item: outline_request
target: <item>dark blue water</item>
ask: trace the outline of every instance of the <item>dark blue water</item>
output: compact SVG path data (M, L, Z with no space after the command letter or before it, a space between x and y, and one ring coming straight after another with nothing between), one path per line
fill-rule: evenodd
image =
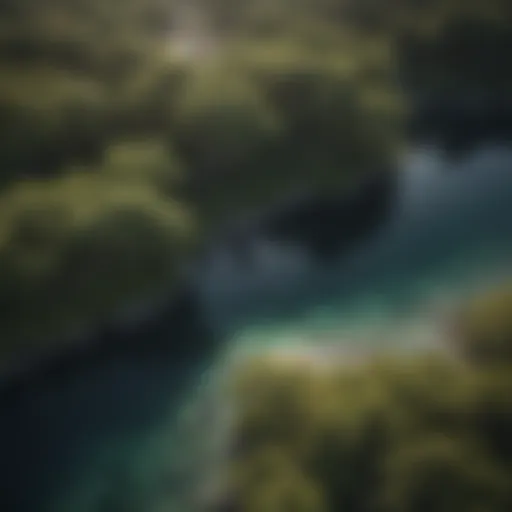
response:
M169 406L155 418L151 411L153 402L164 402L169 393L170 369L169 361L132 361L130 368L119 364L115 372L109 367L77 378L65 393L55 394L51 408L47 401L39 413L53 415L47 426L52 448L61 450L53 457L63 461L53 480L53 495L45 510L71 512L98 510L126 510L120 501L127 500L136 511L172 510L172 503L189 485L191 472L207 466L207 452L214 444L221 397L215 395L214 377L224 371L232 356L293 348L312 358L345 358L351 350L434 347L443 334L442 318L452 305L471 292L512 277L512 151L497 148L479 151L466 161L451 164L428 152L413 153L404 160L399 197L390 220L372 237L328 267L316 265L302 248L271 243L262 237L254 240L252 263L237 263L230 246L216 248L197 271L197 282L201 284L202 303L218 334L225 338L216 361L208 359L210 374L199 375L191 388L189 407L199 404L197 417L188 429L188 437L178 437L173 429L178 411L176 403L168 399ZM69 418L70 403L83 426L74 433L73 420ZM118 412L105 410L105 404L112 403L112 396L118 397ZM112 414L119 415L115 433L101 426L112 423ZM189 481L177 481L176 464ZM67 434L55 440L55 432ZM43 449L35 442L34 450ZM182 503L177 510L187 510ZM206 388L213 396L202 393Z
M204 290L205 300L215 319L232 330L237 324L236 339L246 332L261 328L281 330L288 325L306 329L319 318L331 327L350 324L353 318L359 325L366 312L373 317L378 309L380 315L394 321L433 300L436 295L456 297L466 293L467 289L507 273L512 249L512 152L505 150L481 150L467 161L455 164L443 161L433 153L421 152L409 155L404 164L398 202L391 218L372 238L343 256L338 263L330 267L317 268L298 248L268 246L259 266L237 268L229 264L229 248L212 265L217 271L209 269L210 283Z

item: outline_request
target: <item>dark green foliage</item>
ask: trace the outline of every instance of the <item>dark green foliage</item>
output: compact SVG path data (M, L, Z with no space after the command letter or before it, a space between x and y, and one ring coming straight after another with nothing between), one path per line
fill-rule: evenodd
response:
M113 181L136 186L150 186L156 189L156 192L164 197L174 197L178 192L184 179L183 169L176 155L160 141L149 139L145 140L124 140L111 145L107 148L102 166L94 170Z
M224 177L208 194L191 197L199 211L207 204L205 218L214 217L215 203L226 204L226 197L233 201L233 212L246 203L257 206L271 202L289 190L306 186L329 186L343 175L386 164L394 155L396 138L400 131L394 74L389 56L370 57L362 41L304 17L291 17L285 29L262 46L249 38L223 40L213 64L181 61L170 56L172 16L178 16L184 7L159 1L97 2L44 0L43 4L28 0L7 9L6 23L0 23L0 64L3 80L0 90L2 117L0 155L5 164L3 183L21 176L52 176L76 165L98 168L108 146L120 140L167 139L179 155L192 189L209 187L202 183L206 176ZM233 190L248 189L234 200Z
M2 316L0 327L5 347L73 327L80 328L105 318L124 298L137 296L176 267L172 254L183 246L174 226L165 224L174 210L174 198L186 203L204 230L241 212L271 205L289 192L344 186L349 177L392 163L399 145L401 109L396 95L395 71L384 46L360 45L361 40L303 16L291 17L286 29L262 46L250 38L222 40L217 54L207 62L181 60L170 51L173 17L180 21L181 2L149 1L20 0L2 3L0 25L0 92L1 228L5 235L0 239ZM126 191L128 204L117 210L118 196ZM35 178L47 183L22 183ZM76 171L91 177L74 177Z
M506 290L474 303L469 320L471 327L459 332L464 355L471 354L472 367L441 356L374 360L360 366L323 369L296 363L287 365L278 360L255 361L243 367L234 382L237 417L234 426L235 447L231 461L233 474L230 493L238 499L240 511L264 510L260 500L267 495L262 486L262 477L273 481L273 491L284 482L295 481L297 497L305 489L304 511L314 489L318 510L363 512L508 511L512 505L512 444L509 439L512 426L512 383L510 362L502 343L496 348L496 333L507 333L512 304ZM291 471L303 480L291 480Z
M65 166L72 164L97 165L101 160L103 151L108 142L105 131L105 99L95 83L76 79L51 69L41 69L24 70L3 68L0 89L0 154L3 169L1 179L4 183L18 177L43 176L57 172L63 172Z
M256 454L247 466L235 469L235 476L238 486L239 499L237 503L238 510L254 512L322 512L326 510L323 496L320 489L311 478L306 475L290 456L278 448L269 447Z
M253 52L252 62L245 57L245 62L252 80L260 86L264 95L283 118L286 129L284 145L290 148L294 145L298 162L305 157L305 147L317 161L323 157L341 170L347 167L365 167L362 154L372 154L375 145L379 143L377 135L366 130L367 124L379 117L375 105L366 103L364 95L366 83L358 80L360 72L368 67L365 61L368 57L362 49L359 62L347 55L344 59L331 48L330 52L321 54L282 43L274 46L261 47ZM388 77L384 76L378 85L380 94L390 94L388 128L392 125L396 104L392 104L392 69L388 67ZM377 152L376 160L385 161L384 154ZM385 59L385 50L381 55Z
M1 271L0 280L2 358L17 353L23 345L36 343L41 337L88 328L110 315L124 303L170 284L188 251L190 236L190 221L179 208L158 196L152 188L136 184L124 184L105 178L76 175L51 183L28 183L14 187L1 201L0 250ZM16 349L13 344L22 344Z
M46 0L42 2L25 0L3 6L5 12L0 21L0 67L2 78L0 86L0 155L3 169L0 185L22 176L52 176L75 164L97 166L101 161L105 149L112 139L129 134L133 136L134 124L139 124L136 133L146 135L148 131L162 130L162 121L156 118L150 125L141 123L141 113L135 113L146 100L140 90L135 106L126 92L141 72L155 80L154 75L163 73L158 61L163 52L162 31L147 25L148 18L166 20L170 18L170 5L158 0L147 2L97 2Z
M236 72L221 67L203 69L191 72L178 97L176 103L172 137L176 147L187 163L191 172L206 180L211 176L214 180L228 173L241 172L262 148L269 144L279 131L279 121L276 115L265 102L260 92Z
M396 48L405 84L415 92L419 89L427 91L431 88L461 87L473 90L500 90L503 94L509 89L511 77L510 66L506 65L511 36L512 10L507 0L492 0L484 2L480 0L305 0L297 1L279 0L270 2L247 0L234 3L230 0L207 1L201 2L225 33L239 37L266 38L286 33L308 38L315 26L324 27L317 33L327 34L333 29L343 33L352 32L363 34L365 38L375 38L391 42Z
M480 366L510 364L512 359L512 289L508 286L504 286L502 289L483 295L461 309L460 313L454 321L457 340L461 353L476 365Z
M400 34L398 40L398 49L404 74L407 78L410 87L427 92L432 89L454 91L461 87L472 94L484 92L505 95L510 87L512 76L509 67L503 64L507 61L507 52L512 40L512 31L509 24L503 20L488 19L480 14L463 17L453 13L444 19L440 19L436 28L425 34L414 31L409 27Z
M511 499L507 499L511 475L501 471L489 459L488 453L482 453L470 441L450 438L442 434L437 434L418 439L410 443L405 443L390 454L389 459L384 467L384 479L382 504L385 510L419 512L464 510L469 512L474 511L489 510L498 512L507 510Z
M386 48L362 49L359 60L349 55L349 42L344 45L339 42L322 52L296 40L282 38L264 43L241 42L233 47L229 47L216 61L192 70L175 102L171 135L173 145L188 171L185 176L194 205L209 218L231 216L236 212L271 204L288 193L299 190L312 192L326 190L345 185L350 178L372 170L385 168L396 158L401 130L402 109L396 93L392 64L386 60Z

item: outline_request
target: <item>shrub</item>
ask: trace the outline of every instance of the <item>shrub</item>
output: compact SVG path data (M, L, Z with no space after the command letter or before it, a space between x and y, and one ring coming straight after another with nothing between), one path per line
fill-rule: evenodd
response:
M399 447L390 455L384 470L384 478L383 501L385 510L400 512L418 512L463 510L469 511L491 510L495 511L506 510L507 476L499 471L472 443L461 439L454 440L442 435L434 434Z
M391 101L395 92L392 79L393 71L389 57L385 59L385 52L381 52L381 61L377 67L373 62L368 66L366 48L360 49L355 59L351 52L357 50L357 45L349 40L334 46L329 51L317 52L292 41L263 45L256 49L248 50L248 57L243 52L239 55L253 81L257 84L284 120L287 138L284 144L288 163L297 177L297 164L305 160L310 167L303 170L310 182L320 182L322 173L329 172L331 183L350 172L363 172L370 167L386 166L390 156L396 148L387 145L391 140L386 134L392 133L397 136L395 120L400 117L399 102ZM381 78L378 84L370 84L381 93L380 104L370 97L363 70L374 69L385 68L387 81ZM378 121L383 125L378 132L368 129ZM384 120L382 115L385 95L387 95L387 112Z
M99 170L104 176L112 179L122 184L147 185L154 187L157 193L170 196L175 195L184 178L183 169L176 156L162 143L158 140L128 140L110 145L106 151L104 162Z
M36 344L46 337L58 339L60 334L92 326L106 318L123 303L172 282L190 246L190 221L178 206L165 201L150 188L138 185L117 183L105 178L72 175L55 182L21 184L6 193L1 203L0 248L0 271L2 315L1 324L4 355L15 351L23 352L23 346Z
M3 80L0 87L0 155L4 169L1 177L4 183L23 176L53 176L64 171L65 167L73 164L96 165L101 161L103 151L107 143L107 135L105 131L105 100L102 90L95 84L86 80L76 79L51 69L33 68L22 71L15 68L3 68L2 73Z
M511 477L512 445L509 441L512 413L510 367L500 372L478 372L441 357L419 357L382 359L351 368L344 366L314 372L308 365L288 367L274 361L263 361L241 368L240 378L235 380L235 408L238 419L234 425L234 450L230 463L240 503L261 503L267 499L270 506L286 485L298 486L288 495L303 496L306 511L312 487L320 495L317 506L326 510L410 512L457 510L503 512L510 509L511 497L508 486ZM298 480L289 475L302 475Z
M510 364L512 360L512 287L505 286L477 297L463 307L455 321L455 340L459 349L464 357L477 365L498 364Z
M177 97L171 138L187 170L193 203L205 212L202 217L209 218L262 208L295 191L321 192L344 185L353 177L378 168L386 168L394 162L400 143L402 109L396 95L391 66L383 51L370 63L358 64L358 58L349 57L352 47L348 42L324 52L301 46L298 40L290 38L266 43L241 43L237 48L229 47L216 59L192 71Z
M248 512L320 512L327 511L322 492L313 479L306 474L283 453L278 450L270 448L257 454L249 465L245 467L250 473L244 473L244 467L235 477L238 483L235 492L241 497L237 502L237 510Z
M229 70L221 67L196 70L190 75L177 101L173 135L175 146L188 165L190 171L206 178L212 174L216 177L227 172L239 172L278 132L280 122L258 91L250 83Z

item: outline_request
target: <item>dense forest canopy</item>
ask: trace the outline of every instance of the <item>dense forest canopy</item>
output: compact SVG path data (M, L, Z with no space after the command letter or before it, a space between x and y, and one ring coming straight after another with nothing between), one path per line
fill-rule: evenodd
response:
M324 0L316 3L309 0L268 2L264 1L198 0L192 4L157 0L124 2L25 0L21 2L3 2L0 23L0 66L3 78L0 93L2 155L4 163L3 180L10 180L22 173L45 175L60 171L76 161L92 166L100 161L105 148L114 139L130 136L173 137L174 97L189 69L188 65L172 61L170 54L172 34L180 30L183 23L189 23L191 36L200 37L196 30L208 31L225 45L240 46L242 40L261 44L263 39L271 54L282 54L282 43L303 48L304 61L291 56L284 57L282 74L292 58L295 66L310 67L309 59L315 60L326 51L341 59L350 58L368 71L363 75L379 76L383 83L376 83L377 88L387 87L395 72L389 56L378 65L367 46L389 47L399 58L399 77L415 92L435 87L456 87L461 84L470 89L491 87L505 91L510 80L505 52L510 38L510 6L504 1L481 2L443 1L357 1ZM254 60L248 49L241 59L247 63ZM366 81L359 75L357 87ZM234 67L234 76L242 71ZM183 15L191 9L192 17Z
M172 289L185 262L192 258L208 232L241 214L270 206L291 192L340 189L372 171L390 172L405 146L404 123L419 97L432 93L508 99L512 78L508 55L512 40L512 2L503 0L194 0L1 0L0 9L0 367L30 352L54 348L63 335L100 324L127 302L154 294L161 287ZM235 383L235 444L226 479L225 510L244 512L503 512L512 510L511 306L509 289L468 306L454 321L452 359L385 360L319 374L308 368L289 367L254 360ZM178 35L204 47L189 54L179 53Z
M369 171L391 168L403 146L404 122L416 96L434 90L482 91L490 97L508 91L511 77L506 54L511 38L511 7L506 0L477 1L351 0L257 0L197 0L191 4L178 1L142 0L4 0L0 5L0 150L2 195L0 201L3 230L8 233L19 229L6 224L32 212L32 201L37 201L39 209L52 211L59 196L70 186L70 199L82 185L63 185L78 180L86 189L102 191L103 203L89 199L67 200L66 208L78 216L83 200L100 220L104 212L115 207L119 190L131 186L135 196L131 217L136 222L156 222L145 208L153 208L151 196L171 217L178 200L202 233L239 214L273 204L289 192L333 189ZM34 222L31 229L50 253L80 234L70 224L56 237L47 233L43 222ZM19 271L9 273L9 289L24 290L22 298L43 286L21 264ZM193 41L209 35L203 42L211 51L186 58L175 52L176 33ZM0 260L9 261L16 244L5 234L0 251ZM21 299L2 291L8 311ZM130 229L133 245L143 246L137 236L151 236ZM16 337L15 315L9 315L9 331ZM39 251L36 244L27 249L31 258ZM149 232L161 237L159 223ZM44 187L26 182L33 180L44 181Z
M98 218L117 201L118 188L142 186L133 215L140 211L140 222L152 222L145 209L151 193L170 216L177 200L194 216L196 227L203 232L236 215L274 203L289 192L333 189L369 171L390 168L402 147L404 121L414 96L436 89L484 90L488 95L507 90L511 78L505 53L511 36L509 2L497 0L486 2L390 0L386 1L296 0L262 1L200 0L190 3L162 1L6 0L0 4L0 159L2 164L0 212L31 210L32 199L51 211L55 199L78 172L80 183L102 191L105 203L91 202ZM177 36L202 41L211 51L186 58L174 52ZM11 286L35 295L36 281L26 275L17 285L14 272L10 276ZM4 237L0 258L10 260L10 239ZM68 201L67 209L80 209L80 201ZM61 237L79 236L68 226ZM44 180L44 187L27 184L27 180ZM2 212L4 226L13 217ZM45 240L46 248L58 246Z
M0 26L0 106L1 212L16 208L30 216L32 200L39 202L39 208L53 210L53 202L64 190L62 183L79 179L85 188L101 190L105 203L90 202L96 219L102 219L103 208L116 208L118 189L130 185L134 195L139 184L141 197L131 214L137 222L153 222L144 209L151 193L170 216L176 200L194 213L197 227L206 229L244 210L262 207L296 189L320 189L343 183L349 177L380 167L387 168L399 149L403 107L396 88L395 72L387 45L367 44L356 57L350 53L357 45L352 37L335 35L324 37L324 24L310 29L313 38L319 37L320 47L292 35L272 36L264 46L248 37L243 45L226 43L208 61L184 60L171 52L173 29L179 28L183 4L157 1L27 1L2 3ZM26 282L12 285L36 297L37 280L24 276ZM133 245L150 248L137 229L129 230ZM81 236L79 224L67 228L59 237ZM79 210L81 200L70 201L78 185L70 193L66 208ZM10 238L5 238L0 256L9 260ZM61 249L40 232L48 251ZM12 334L16 337L15 316L9 314ZM55 303L55 318L67 317ZM44 186L32 185L26 180L44 181ZM144 236L159 232L157 226ZM42 229L36 221L31 229ZM120 250L120 258L131 256Z

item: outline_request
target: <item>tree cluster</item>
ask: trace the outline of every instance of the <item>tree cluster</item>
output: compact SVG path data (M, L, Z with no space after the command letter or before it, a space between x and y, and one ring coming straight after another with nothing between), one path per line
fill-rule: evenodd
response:
M181 29L184 2L121 0L5 0L0 7L0 187L0 218L6 232L18 229L8 225L13 199L25 216L33 215L32 201L51 211L51 197L69 191L61 183L75 180L77 171L86 189L97 189L106 195L105 208L113 208L117 188L140 188L139 204L147 204L150 193L170 216L179 200L203 231L240 213L273 204L289 192L331 190L364 173L392 164L401 146L404 103L397 77L421 77L419 88L452 81L451 76L478 87L481 82L506 85L503 52L509 37L507 1L482 3L393 1L385 2L323 0L319 2L197 0L193 5L208 21L202 30L210 30L218 45L207 56L186 60L171 52L175 34ZM38 283L13 271L8 289L26 289L36 298ZM135 228L126 227L134 245L148 247ZM0 259L10 260L10 239L2 240ZM82 199L71 200L77 192L69 193L69 208L78 208ZM96 218L102 218L103 205L84 199L97 207ZM15 294L5 293L9 308L14 308ZM434 57L423 58L423 44ZM18 199L31 187L30 199ZM143 206L135 208L146 219ZM472 58L459 59L459 51ZM37 186L25 183L35 178Z
M234 391L236 410L233 446L226 478L227 498L219 509L228 504L236 511L359 511L384 512L481 511L506 512L512 505L512 444L510 440L512 425L512 404L511 351L512 341L510 288L481 296L462 310L453 338L457 356L455 360L440 355L405 358L378 358L358 366L343 365L319 372L306 363L297 365L264 359L252 361L235 376Z
M148 1L23 0L2 2L0 21L0 189L2 288L4 341L26 338L28 331L46 333L108 313L106 305L137 289L147 276L148 282L166 281L168 268L177 258L169 257L168 249L181 239L181 220L173 224L178 201L203 230L244 210L263 207L295 189L320 189L345 182L348 177L381 166L386 167L399 145L401 109L396 92L393 66L386 48L373 46L352 57L355 39L323 36L323 26L311 29L311 43L294 36L274 36L265 44L249 40L240 45L225 42L216 54L205 60L184 60L171 52L173 29L183 5L155 0ZM97 289L93 284L85 275L97 275Z

